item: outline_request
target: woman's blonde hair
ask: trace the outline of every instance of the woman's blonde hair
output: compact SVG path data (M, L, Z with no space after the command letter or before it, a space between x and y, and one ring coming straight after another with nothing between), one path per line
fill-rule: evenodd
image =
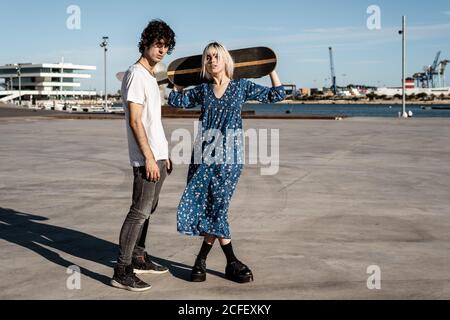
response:
M228 78L232 79L234 71L234 62L230 54L226 48L222 44L215 42L211 42L213 43L208 44L204 50L202 60L202 66L201 77L210 80L212 79L211 75L206 71L207 59L208 55L212 55L217 54L218 61L224 61L225 65L225 71Z

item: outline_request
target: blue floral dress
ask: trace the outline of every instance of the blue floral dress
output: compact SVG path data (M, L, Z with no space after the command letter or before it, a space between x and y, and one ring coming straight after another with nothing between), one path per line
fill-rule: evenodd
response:
M201 111L198 134L195 142L188 173L187 185L177 210L177 229L180 233L193 236L201 236L210 235L231 240L228 218L228 210L231 199L238 182L243 166L243 137L241 112L243 104L249 100L256 100L263 103L274 103L285 99L285 92L283 86L271 88L258 85L246 79L231 80L224 94L220 99L215 96L211 83L204 83L192 89L181 92L171 91L168 101L170 106L182 108L190 108L200 105Z

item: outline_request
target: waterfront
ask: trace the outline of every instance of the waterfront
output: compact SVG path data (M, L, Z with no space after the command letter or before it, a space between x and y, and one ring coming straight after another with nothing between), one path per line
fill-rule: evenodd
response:
M383 105L365 104L270 104L266 105L256 104L245 105L244 110L255 110L257 114L278 114L309 115L332 116L359 117L387 117L394 118L398 117L398 112L401 112L403 106L399 105L387 104ZM432 118L441 117L445 118L450 117L450 109L447 104L442 106L436 105L410 105L408 104L406 109L412 111L414 117ZM437 108L439 107L449 108L444 110L430 109L433 108Z
M398 117L398 113L402 111L402 105L394 104L342 104L334 104L324 101L317 103L294 103L290 101L285 101L285 103L270 104L250 103L244 105L243 111L255 111L256 115L272 116L276 117L282 115L304 116L313 115L327 117L336 117L340 116L347 117L381 117L394 118ZM414 117L427 118L450 117L450 105L446 104L439 104L415 103L406 105L406 110L412 112ZM118 103L113 105L118 108L123 105ZM197 107L190 110L200 111L200 107Z
M255 116L262 116L268 118L292 117L293 118L313 116L322 117L362 117L397 118L403 107L398 105L350 104L246 104L243 109L243 117L246 117L254 111ZM117 103L113 105L109 113L89 112L77 112L70 110L64 112L47 110L31 109L10 105L0 105L0 117L4 114L21 116L26 115L63 115L65 114L70 115L96 114L99 116L103 113L106 117L113 110L119 110L112 113L119 114L123 113L122 104ZM422 118L446 118L450 117L450 106L446 105L407 105L406 110L413 112L413 117ZM201 107L185 110L166 107L163 110L163 116L178 117L184 117L188 115L193 111L197 111L196 115L197 117Z

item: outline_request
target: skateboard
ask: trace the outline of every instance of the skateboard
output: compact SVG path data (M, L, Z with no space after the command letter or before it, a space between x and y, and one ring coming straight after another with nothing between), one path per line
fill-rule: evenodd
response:
M234 61L235 65L233 78L237 79L242 78L259 78L267 75L275 69L277 62L276 55L272 49L265 47L253 47L251 48L247 48L229 51ZM178 59L169 64L167 73L168 79L172 84L184 87L196 85L206 82L206 79L202 79L200 75L202 64L202 55L196 55Z

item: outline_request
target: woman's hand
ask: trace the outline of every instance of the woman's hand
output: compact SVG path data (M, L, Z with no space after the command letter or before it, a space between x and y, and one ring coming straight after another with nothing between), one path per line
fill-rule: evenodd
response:
M175 85L175 87L174 85L175 91L180 92L182 92L184 89L184 87L179 86Z

